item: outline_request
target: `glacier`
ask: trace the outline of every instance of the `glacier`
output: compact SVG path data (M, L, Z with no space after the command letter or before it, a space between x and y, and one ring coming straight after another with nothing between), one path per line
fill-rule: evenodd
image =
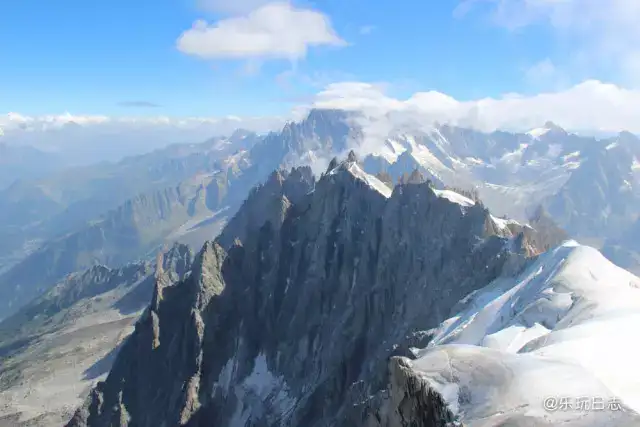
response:
M461 421L470 426L502 425L507 420L534 420L551 425L640 425L635 413L640 412L640 384L636 362L639 346L635 334L640 326L640 279L610 262L595 249L570 240L560 246L541 255L517 276L500 278L465 298L452 310L455 314L434 330L432 339L425 349L412 349L417 359L403 361L414 373L442 396L451 411L459 416ZM603 410L589 409L595 400L605 405ZM579 399L588 399L587 408L577 409ZM560 398L568 401L569 406L559 411ZM545 407L550 398L556 407Z

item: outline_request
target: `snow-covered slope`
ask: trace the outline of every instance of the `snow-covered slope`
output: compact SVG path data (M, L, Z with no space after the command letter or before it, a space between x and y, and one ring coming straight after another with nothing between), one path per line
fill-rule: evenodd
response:
M552 123L547 123L544 127L525 133L496 132L486 133L445 125L436 125L413 129L392 130L373 152L367 153L360 150L362 156L370 155L365 162L367 172L377 173L380 169L390 173L394 179L415 169L445 185L463 188L477 188L486 204L497 214L526 219L526 211L539 204L543 199L556 193L568 180L572 172L583 163L588 148L594 144L594 139L569 133Z
M635 336L640 326L640 279L607 261L597 250L570 241L542 255L515 278L501 278L463 299L453 311L457 313L435 330L433 338L426 349L416 351L417 360L410 362L411 368L442 394L452 410L470 425L494 425L499 420L533 417L571 425L640 425L636 418L632 424L618 412L617 401L625 408L640 412L640 378L637 357L640 346ZM591 406L604 402L604 410L577 410L580 398L586 398ZM560 403L547 398L567 398L573 407L559 410ZM545 404L557 407L545 408Z
M392 189L374 176L367 173L354 161L345 165L341 165L330 171L328 175L333 175L340 172L340 170L345 169L356 178L364 183L387 198L391 197Z

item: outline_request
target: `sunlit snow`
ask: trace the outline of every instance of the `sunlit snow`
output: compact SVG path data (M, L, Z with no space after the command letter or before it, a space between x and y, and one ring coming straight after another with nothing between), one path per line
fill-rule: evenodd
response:
M472 381L467 387L483 385L490 388L477 396L485 401L466 406L464 411L478 415L505 410L505 405L513 410L520 410L518 405L529 405L522 413L541 409L543 396L586 396L595 395L620 398L621 402L640 412L640 382L638 378L637 354L640 349L636 335L640 327L640 279L611 263L595 249L570 241L542 255L516 278L501 278L462 300L454 310L455 315L441 324L427 348L418 353L421 358L415 367L436 383L447 384L442 378L454 365L464 373L457 372L456 383ZM442 353L448 360L445 366L438 365Z
M473 206L475 203L474 201L454 191L448 190L434 190L435 194L439 197L445 198L454 203L456 203L462 206L467 207Z
M550 131L550 129L548 128L536 128L527 132L527 135L531 136L533 138L539 138Z

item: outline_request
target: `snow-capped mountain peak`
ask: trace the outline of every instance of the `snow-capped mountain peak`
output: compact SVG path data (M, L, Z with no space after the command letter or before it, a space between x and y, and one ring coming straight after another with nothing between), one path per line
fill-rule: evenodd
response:
M538 139L546 135L551 134L549 133L558 135L567 134L567 132L561 127L552 122L548 121L544 125L543 127L532 129L525 133L534 139Z

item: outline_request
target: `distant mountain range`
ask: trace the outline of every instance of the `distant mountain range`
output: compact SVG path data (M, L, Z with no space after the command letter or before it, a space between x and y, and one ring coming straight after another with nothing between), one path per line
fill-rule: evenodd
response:
M170 118L161 116L149 117L135 117L76 116L69 114L42 116L25 116L14 113L0 114L0 129L4 135L0 135L0 141L14 147L32 147L48 153L55 153L68 165L89 165L103 161L116 162L126 156L135 156L166 147L172 144L183 144L198 143L214 136L230 135L241 126L259 133L265 133L283 126L285 119L274 117L245 117L240 121L238 117L200 118L196 117Z

